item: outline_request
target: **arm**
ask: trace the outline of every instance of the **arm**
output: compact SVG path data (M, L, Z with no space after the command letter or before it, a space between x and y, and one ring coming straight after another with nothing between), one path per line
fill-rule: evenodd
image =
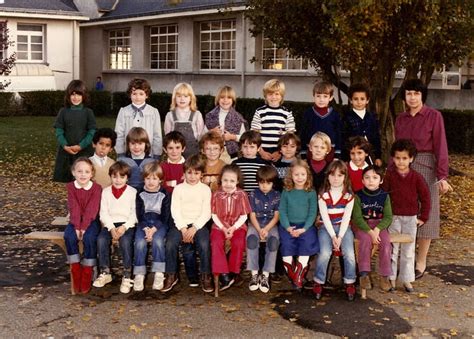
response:
M283 191L281 197L279 208L280 216L280 220L281 226L288 230L289 230L290 226L291 226L289 221L288 214L288 193L287 191Z
M91 189L92 193L90 199L89 199L85 208L85 213L83 217L82 222L81 229L85 231L94 220L96 219L99 212L101 196L102 189L99 184L94 184Z
M159 109L154 108L154 114L153 112L154 118L153 130L152 151L152 155L155 156L160 156L162 153L162 140L161 121L160 114L158 110Z
M329 217L326 202L321 198L319 198L318 203L320 213L324 226L332 239L336 236L333 226Z
M354 199L353 198L346 204L340 227L340 232L339 230L338 238L342 239L345 234L347 230L349 225L352 212L354 203Z
M126 190L131 190L129 198L129 211L127 220L124 225L124 226L127 231L129 228L133 228L137 222L136 213L136 202L135 204L137 191L133 188L131 187L127 187Z
M379 224L377 226L378 229L382 230L386 229L391 225L393 217L390 198L388 194L387 196L384 204L383 213L383 217Z
M254 114L253 118L252 119L251 126L251 130L258 131L258 133L261 129L261 119L259 111L257 110Z
M315 191L311 191L310 193L309 191L309 206L308 215L305 222L304 229L307 230L314 225L314 222L316 218L317 212L317 206L316 193Z
M448 176L449 165L447 144L446 137L445 128L443 118L440 112L435 111L436 114L432 131L433 151L436 157L436 163L437 169L436 171L437 179L440 180L446 179Z
M164 225L170 225L171 217L171 210L170 212L171 204L171 196L168 192L164 191L165 197L163 200L161 208L161 217Z
M245 223L247 219L247 215L245 214L241 215L240 215L238 219L236 221L231 227L234 227L236 229L240 228Z
M275 211L274 214L274 216L270 221L264 228L268 230L267 231L271 230L278 222L279 220L279 211Z
M116 120L115 129L117 136L115 148L117 155L125 154L126 150L125 146L126 134L126 125L124 116L125 114L125 109L126 108L122 107L119 112Z
M84 149L91 145L93 137L95 133L97 127L95 117L92 110L87 108L86 107L87 115L87 132L84 138L79 142L79 146L83 149Z
M212 219L214 223L215 223L218 228L222 230L226 228L226 227L216 214L211 214Z
M194 118L194 124L196 128L196 139L199 140L206 131L204 130L206 129L202 115L200 111L196 111Z
M352 222L361 230L365 232L369 232L371 229L363 217L361 203L359 196L356 195L354 201L354 207L352 211Z
M291 111L288 111L288 116L286 121L285 130L287 132L296 132L296 127L294 117Z
M431 201L429 188L424 179L421 175L417 173L417 192L421 206L419 219L425 222L428 220L431 206Z
M181 207L181 194L182 186L176 186L172 194L171 201L171 215L174 220L176 228L180 230L187 227L187 226L184 221L181 212L182 208Z
M64 146L67 146L68 142L65 137L64 134L64 129L60 128L55 128L55 135L59 145L62 148L64 148Z
M260 231L261 227L261 226L258 221L256 217L256 213L255 212L251 212L249 217L250 219L251 225L258 231Z
M138 223L143 221L144 213L145 213L144 208L144 204L143 200L140 195L141 194L137 194L136 201L136 211Z
M211 217L211 191L209 187L204 184L200 183L198 184L201 185L201 193L202 197L201 208L201 213L194 223L193 223L197 230L201 229L208 222Z
M163 127L165 135L172 131L174 128L174 123L172 117L172 113L170 112L168 112L165 117L164 125Z
M74 183L72 182L67 185L68 201L68 209L70 214L69 223L73 225L75 230L80 230L81 228L81 219L79 203L78 202L75 193Z
M103 225L103 226L107 228L109 232L113 229L115 228L115 226L109 210L109 200L112 193L111 192L110 188L109 188L102 194L100 206L100 219Z

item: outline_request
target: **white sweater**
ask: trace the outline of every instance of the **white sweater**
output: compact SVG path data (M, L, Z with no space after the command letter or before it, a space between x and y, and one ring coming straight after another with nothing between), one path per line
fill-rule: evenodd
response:
M110 231L115 227L113 223L119 223L123 222L126 229L134 227L137 222L136 211L136 197L137 191L132 187L127 185L126 189L122 194L119 199L115 198L112 192L112 186L105 188L102 193L100 212L100 219L104 227L105 227Z
M211 190L208 186L200 182L195 185L190 185L185 182L175 187L172 194L171 209L171 213L178 231L190 224L194 224L197 229L201 229L211 217Z

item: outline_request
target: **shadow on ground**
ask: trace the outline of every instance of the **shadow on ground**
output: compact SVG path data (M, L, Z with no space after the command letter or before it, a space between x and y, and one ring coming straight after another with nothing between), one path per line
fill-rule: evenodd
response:
M432 275L442 280L446 283L450 284L468 286L473 286L474 280L474 266L467 266L451 264L432 266L427 268L428 272Z

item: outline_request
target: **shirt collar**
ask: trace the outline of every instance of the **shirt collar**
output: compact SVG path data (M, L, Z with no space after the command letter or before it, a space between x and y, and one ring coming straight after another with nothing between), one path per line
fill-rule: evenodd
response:
M179 161L175 163L176 162L170 162L168 158L167 161L167 162L171 164L183 164L185 161L185 157L184 159L183 155Z
M83 189L87 191L91 189L93 185L93 182L91 181L89 181L87 185L84 187L80 186L80 185L77 181L76 179L74 182L74 184L75 188L79 189Z
M107 160L107 156L103 157L104 158L99 157L95 152L94 155L92 157L93 159L92 160L96 163L102 166L102 161L104 165Z
M352 160L349 163L350 168L354 171L360 170L359 169L359 167L358 167L354 164ZM368 166L367 162L364 162L364 164L362 168L360 169L364 169Z

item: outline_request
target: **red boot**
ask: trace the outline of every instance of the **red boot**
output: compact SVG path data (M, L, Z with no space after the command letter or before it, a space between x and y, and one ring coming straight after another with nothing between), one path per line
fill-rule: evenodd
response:
M93 266L82 266L82 270L81 287L81 293L86 294L90 291L91 287L93 271Z
M70 265L70 269L72 278L71 282L72 282L74 292L77 293L75 294L80 293L81 289L81 281L82 271L81 264L79 263L74 263Z
M309 265L302 267L302 264L298 262L296 267L295 274L294 284L296 288L301 289L303 286L304 280L309 269Z
M284 261L283 260L283 265L287 272L287 274L291 282L293 282L295 278L295 273L294 262L293 262L290 264Z

